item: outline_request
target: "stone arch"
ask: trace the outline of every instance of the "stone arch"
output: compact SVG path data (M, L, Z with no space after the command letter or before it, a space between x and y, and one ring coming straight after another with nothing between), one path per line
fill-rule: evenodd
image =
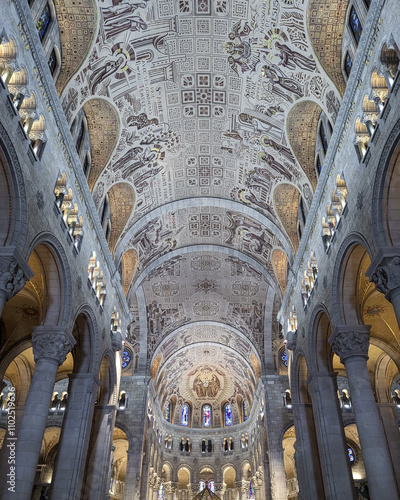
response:
M284 251L278 248L273 250L271 258L274 271L282 292L282 296L284 295L286 290L287 284L287 272L288 260L286 255Z
M186 489L191 482L192 476L192 471L190 466L184 463L185 464L181 464L177 470L177 476L178 488L181 489Z
M137 268L138 260L138 255L136 249L128 249L122 256L120 264L120 268L121 282L122 286L125 296L127 296L130 284L135 274Z
M111 217L111 231L109 245L111 253L113 253L114 248L126 225L133 211L135 203L135 190L130 184L122 182L113 185L108 192Z
M377 246L400 246L400 120L398 120L388 138L379 161L375 178L372 202L372 221Z
M99 389L98 400L98 404L102 405L112 405L116 404L117 396L117 377L115 359L114 353L109 349L104 352L102 357L99 369L99 378L101 382L101 385Z
M98 343L98 327L95 315L91 308L87 305L84 305L77 311L74 322L73 333L76 343L72 351L72 353L74 360L74 373L94 373L98 362L98 356L99 352Z
M340 248L336 260L332 280L332 322L336 325L350 324L349 325L363 324L361 312L358 298L359 282L361 261L367 252L370 257L371 253L368 243L362 235L358 233L352 233L345 239Z
M319 372L324 371L332 372L332 360L333 354L328 340L332 332L330 316L328 311L325 305L319 302L314 309L311 315L308 331L312 332L309 338L309 363L311 372L315 370Z
M27 205L24 181L21 166L9 135L2 124L0 122L0 229L0 246L13 245L22 248L25 242L27 227Z
M91 191L101 173L106 166L117 144L120 131L119 115L115 108L110 102L105 99L96 97L86 101L83 107L87 120L89 130L92 155L92 163L88 178L88 184Z
M314 165L315 157L315 148L317 133L317 129L322 108L314 101L305 100L294 105L289 112L287 118L287 135L291 147L299 163L309 180L315 191L317 183L317 178Z
M57 0L57 14L60 36L62 52L61 70L57 80L56 87L60 96L71 78L75 75L87 56L94 41L97 28L97 8L94 0L81 0L79 3L72 0Z
M300 196L300 192L295 186L285 183L278 184L273 193L273 201L275 210L283 226L291 241L296 252L299 245L299 240L297 232L297 219Z
M308 391L307 385L308 373L308 369L305 355L301 349L297 349L294 354L293 361L291 365L291 379L290 383L292 400L293 403L306 403L310 402L310 397Z
M40 233L31 243L27 255L31 255L34 251L41 264L44 278L42 286L44 287L45 297L51 299L47 304L43 303L44 310L42 316L42 325L62 325L66 326L70 324L72 313L72 285L71 274L64 248L53 234L49 233Z
M308 4L306 18L308 34L314 51L317 57L319 62L342 96L344 94L345 84L341 70L341 60L343 33L345 25L348 4L348 0L311 0Z

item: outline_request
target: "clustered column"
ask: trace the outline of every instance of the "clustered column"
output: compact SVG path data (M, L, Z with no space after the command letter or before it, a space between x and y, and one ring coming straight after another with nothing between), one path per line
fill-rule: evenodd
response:
M372 500L384 498L391 499L399 498L399 494L392 465L389 451L382 423L375 400L367 367L370 326L360 325L353 326L345 326L337 326L329 339L333 352L339 356L341 361L345 366L357 428L360 440L368 482L369 491Z

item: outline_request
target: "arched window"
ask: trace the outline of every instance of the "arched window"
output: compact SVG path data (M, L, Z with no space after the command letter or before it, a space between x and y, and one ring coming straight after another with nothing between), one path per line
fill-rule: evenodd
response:
M79 154L79 152L82 144L84 133L84 122L82 119L78 135L76 141L76 148Z
M251 481L250 480L249 487L249 497L247 498L251 499L255 499L255 491L253 486L252 485Z
M245 401L246 400L243 400L242 405L243 417L243 421L246 421L248 417L248 413L247 408Z
M181 415L181 425L184 426L188 426L189 424L189 416L190 409L188 404L187 403L183 403L185 404L182 406Z
M287 353L285 349L283 349L280 354L281 361L285 367L288 367L288 360Z
M165 413L165 417L166 421L170 422L171 414L171 402L169 401L166 407Z
M54 47L50 55L48 62L49 67L52 75L54 74L57 64L57 58L56 53Z
M130 364L131 366L132 358L132 352L130 349L126 348L125 347L122 353L122 370L129 368Z
M43 40L51 21L51 13L49 3L47 2L43 10L41 15L38 20L36 27L39 37L41 41Z
M349 52L347 51L345 56L344 65L344 69L347 77L349 77L352 67L352 59Z
M304 204L303 199L304 198L300 197L300 209L302 217L303 223L304 225L306 222L306 217Z
M323 148L325 154L327 152L328 146L328 142L327 138L322 122L320 124L319 132Z
M348 453L348 459L351 465L353 465L355 461L355 454L353 449L352 449L349 445L347 449Z
M224 406L224 416L225 426L229 426L232 425L233 421L232 412L232 407L230 403L226 403Z
M203 427L211 427L211 406L209 405L204 405L202 409L202 417Z
M318 177L321 173L322 169L322 165L320 160L319 155L317 157L316 166L318 174Z
M350 12L349 22L350 28L354 36L357 46L359 42L359 40L360 40L363 28L362 26L356 10L355 10L354 6L352 6Z

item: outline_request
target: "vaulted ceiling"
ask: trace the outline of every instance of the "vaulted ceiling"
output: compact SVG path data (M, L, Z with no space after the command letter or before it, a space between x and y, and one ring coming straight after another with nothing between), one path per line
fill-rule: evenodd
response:
M175 373L181 365L175 351L182 348L187 373L204 363L215 370L215 355L221 359L220 376L231 375L230 396L247 370L254 372L250 354L264 363L264 323L273 316L271 294L280 300L285 289L287 263L292 263L298 246L296 229L299 195L309 207L316 181L313 159L317 123L322 110L334 124L343 83L325 57L322 68L316 55L321 47L316 31L337 3L340 15L334 29L343 30L342 3L333 2L318 11L317 26L313 23L315 6L289 0L145 0L137 3L83 0L68 7L73 12L80 10L86 24L86 38L94 32L89 52L82 51L62 73L62 103L70 124L81 108L86 111L92 146L92 170L88 180L98 209L108 192L110 196L112 232L110 246L122 276L123 285L133 309L137 308L137 291L143 295L147 313L139 312L147 321L148 363L160 354L159 371L163 366ZM216 353L208 359L193 324L214 324L215 334L207 337L207 351ZM229 345L216 339L233 334L249 345L246 354L240 352L239 341ZM177 328L192 346L168 348ZM174 382L188 398L190 376ZM234 369L227 361L231 355L238 361ZM339 50L337 44L329 48L336 56ZM64 29L62 36L67 44L68 31ZM333 75L333 84L324 71Z

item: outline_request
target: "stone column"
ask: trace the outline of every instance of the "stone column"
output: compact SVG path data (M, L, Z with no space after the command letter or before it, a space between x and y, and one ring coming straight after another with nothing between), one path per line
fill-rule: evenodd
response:
M69 374L68 399L63 421L59 445L50 493L50 500L67 500L73 498L80 498L84 475L94 408L94 402L100 382L97 376L92 374L85 374Z
M7 491L7 483L4 487L4 500L30 500L43 438L58 368L65 360L67 355L75 344L75 340L69 332L56 327L42 327L35 327L32 337L32 342L35 366L29 391L27 398L16 445L16 484L15 493Z
M378 403L377 405L382 421L389 448L398 488L400 489L400 436L397 418L397 406L393 403Z
M111 450L116 408L114 405L96 405L94 411L94 415L91 434L91 439L86 471L86 475L82 498L89 500L97 500L105 496L109 486L107 482L110 461L109 461Z
M296 440L295 444L296 456L296 467L299 485L299 498L304 499L324 499L324 494L323 485L316 435L314 426L312 405L309 403L293 403L293 410L295 418L295 426Z
M365 273L375 285L376 289L385 295L386 299L392 303L396 316L399 327L400 327L400 248L392 247L386 247L380 249L378 253Z
M284 450L281 445L279 449L271 449L268 451L269 461L270 476L271 492L271 496L272 500L286 500L287 496L286 485L286 476L284 464Z
M34 274L16 247L0 247L0 317L1 317L5 303L15 295L23 288L25 284Z
M139 499L140 495L140 481L141 459L141 452L131 449L127 449L127 463L125 483L124 490L124 500L132 500Z
M386 438L376 403L367 367L370 326L358 325L353 327L345 325L346 326L337 326L329 339L333 352L339 356L346 369L351 399L365 465L370 495L372 500L377 500L383 498L399 498L399 494Z
M217 496L218 496L223 500L226 488L226 484L224 483L215 483L215 492ZM172 498L171 500L173 500Z
M179 483L170 481L171 482L165 483L165 496L166 500L174 500L175 493L177 489Z
M310 375L307 382L312 401L312 406L320 460L321 468L326 500L355 499L355 490L348 457L347 448L337 392L336 373L316 372Z

